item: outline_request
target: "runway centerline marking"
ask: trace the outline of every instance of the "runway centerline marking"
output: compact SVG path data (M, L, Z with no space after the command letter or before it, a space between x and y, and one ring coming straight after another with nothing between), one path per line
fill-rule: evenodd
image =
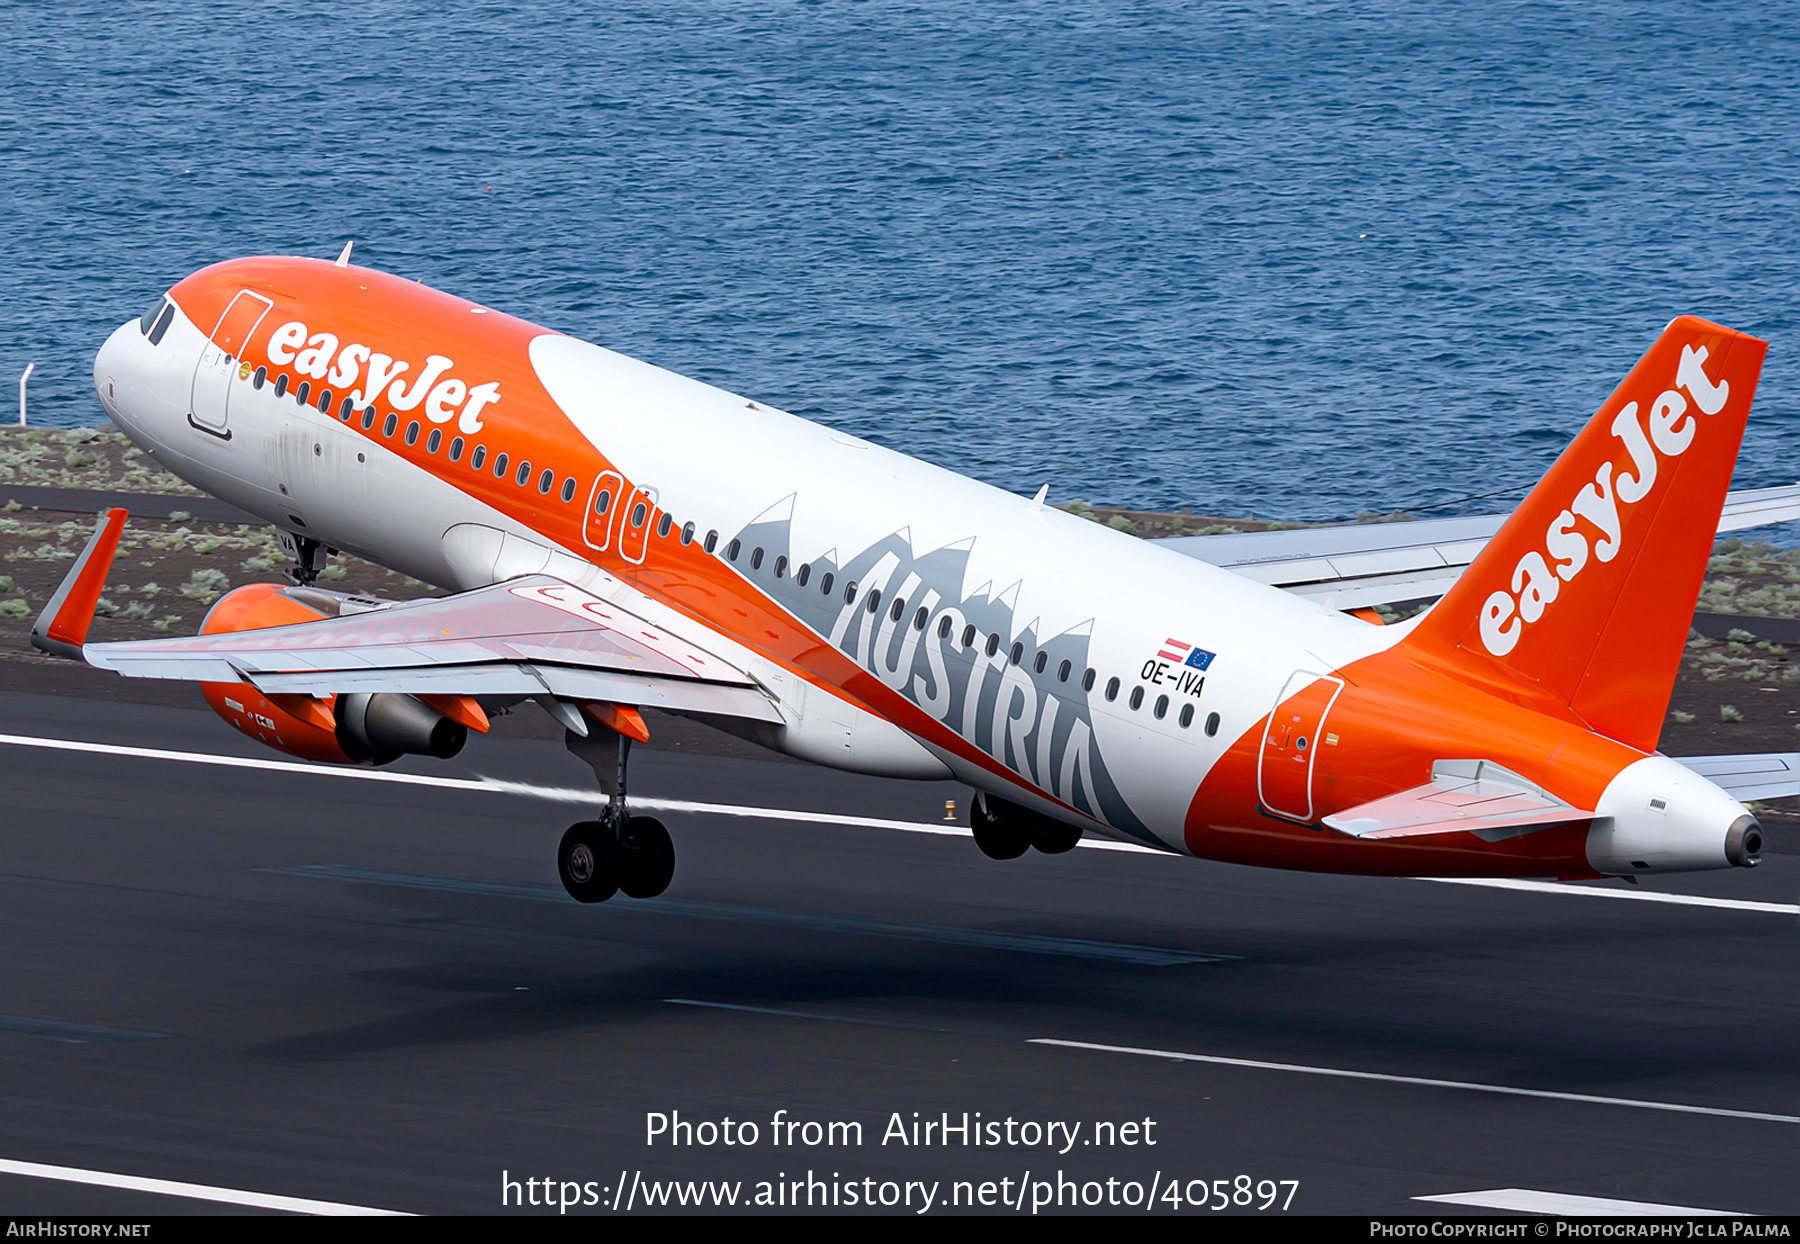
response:
M1742 1216L1740 1212L1512 1188L1505 1188L1470 1192L1412 1197L1414 1201L1439 1203L1563 1216L1652 1217L1677 1216Z
M321 1216L413 1216L405 1212L319 1200L233 1189L176 1181L5 1159L0 1159L0 1173L242 1206Z
M1145 966L1166 966L1234 961L1240 956L1173 948L958 927L899 922L863 917L680 899L658 898L620 902L606 909L612 911L722 921L1066 957L1086 958ZM416 874L355 865L328 864L265 868L263 872L367 884L561 903L575 902L560 886Z
M1800 1116L1588 1094L1575 1093L1336 1068L1050 1038L1030 1038L1029 1044L1289 1073L1590 1104L1607 1105L1686 1114L1800 1125Z
M590 806L600 801L595 790L538 785L501 779L441 777L282 761L0 733L0 744L22 747L404 785L456 791L505 795ZM798 810L641 797L630 802L647 810L889 830L934 836L971 837L966 826ZM1535 893L1557 894L1781 915L1800 915L1800 904L1730 899L1614 889L1507 878L1414 878L1409 879ZM1079 848L1177 858L1177 853L1137 844L1085 837L1078 844Z

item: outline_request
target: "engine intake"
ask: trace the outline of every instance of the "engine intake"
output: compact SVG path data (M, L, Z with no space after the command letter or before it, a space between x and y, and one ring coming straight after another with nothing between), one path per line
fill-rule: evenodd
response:
M335 709L339 746L353 759L385 763L402 754L428 755L447 760L459 754L467 740L467 727L446 717L410 695L389 693L351 693L337 695Z

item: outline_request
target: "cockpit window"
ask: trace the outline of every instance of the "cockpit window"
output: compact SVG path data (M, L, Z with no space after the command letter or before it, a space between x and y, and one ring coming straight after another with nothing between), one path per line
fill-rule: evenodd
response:
M171 303L167 303L149 332L149 342L154 346L159 344L166 332L175 314L175 306Z
M159 298L144 314L140 320L140 329L142 334L148 335L157 317L165 305L165 299Z

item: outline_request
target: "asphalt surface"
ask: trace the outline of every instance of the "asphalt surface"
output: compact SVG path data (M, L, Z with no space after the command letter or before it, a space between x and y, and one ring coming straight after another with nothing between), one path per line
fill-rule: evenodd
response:
M436 1213L502 1213L503 1178L593 1186L590 1213L639 1213L661 1180L758 1183L819 1177L835 1195L935 1183L938 1214L961 1182L992 1200L1059 1175L1112 1198L1200 1180L1297 1181L1287 1213L1439 1213L1411 1198L1505 1187L1770 1214L1800 1212L1793 1167L1800 1122L1651 1108L1671 1105L1799 1117L1795 915L1382 879L1316 877L1098 849L993 863L960 834L701 813L666 813L680 862L666 899L585 907L559 897L552 850L580 806L543 797L0 743L0 1158L361 1206ZM634 794L940 826L957 786L876 781L786 762L639 749ZM266 759L204 710L0 692L0 734ZM496 732L448 764L402 761L400 772L577 788L592 778L553 741ZM233 1205L0 1174L0 1214L232 1212ZM1080 1126L1071 1146L882 1144L894 1114L909 1127L928 1118ZM1644 890L1793 904L1800 860L1781 839L1762 867L1646 884ZM758 1124L756 1145L645 1143L649 1115ZM1177 1059L1177 1053L1616 1099L1605 1103ZM862 1124L862 1144L772 1145L771 1119ZM1095 1122L1139 1124L1136 1144L1093 1144ZM1161 1051L1155 1056L1032 1043L1041 1038Z

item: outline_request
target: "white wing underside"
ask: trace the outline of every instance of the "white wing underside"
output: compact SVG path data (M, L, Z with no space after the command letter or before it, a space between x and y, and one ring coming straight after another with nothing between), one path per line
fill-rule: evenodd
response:
M1485 516L1172 538L1156 541L1158 545L1298 595L1330 601L1332 608L1347 609L1442 596L1509 516ZM1800 518L1799 485L1733 492L1727 496L1718 527L1720 534Z
M549 575L534 575L448 597L426 599L289 626L189 637L86 645L82 653L90 664L130 677L222 682L247 681L266 693L328 694L363 691L503 697L546 695L781 722L780 710L750 675L661 627Z

